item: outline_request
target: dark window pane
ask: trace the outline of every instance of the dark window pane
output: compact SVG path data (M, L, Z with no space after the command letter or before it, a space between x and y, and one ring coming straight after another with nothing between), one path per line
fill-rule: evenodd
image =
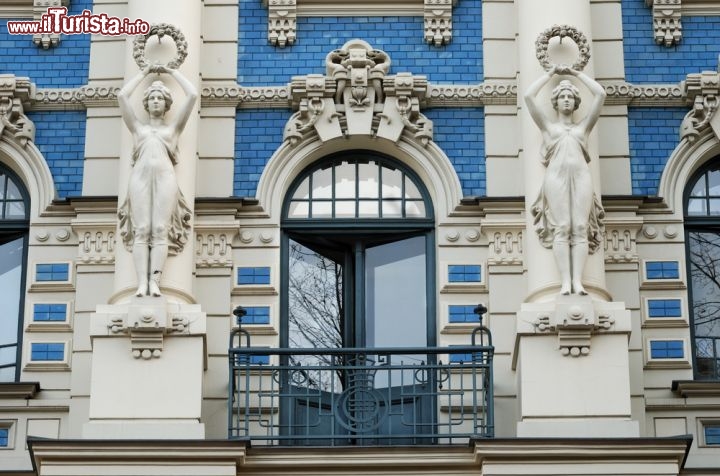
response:
M696 374L698 378L717 379L720 375L718 347L720 346L720 291L716 277L720 275L720 237L717 233L691 232L688 235L689 270L692 295L691 311L695 335L695 356Z

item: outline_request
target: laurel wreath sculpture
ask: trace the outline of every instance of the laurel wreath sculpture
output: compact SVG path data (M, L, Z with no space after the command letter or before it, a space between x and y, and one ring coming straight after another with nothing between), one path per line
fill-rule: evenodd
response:
M540 33L535 42L536 52L536 56L545 71L549 71L556 65L551 62L548 53L548 47L550 39L554 37L559 37L562 43L563 38L568 37L575 42L579 50L579 56L577 61L570 67L577 71L582 71L589 61L590 57L590 47L586 36L580 31L574 27L567 25L554 25Z
M169 69L178 69L188 55L188 46L185 37L181 31L173 25L164 23L152 24L148 33L143 35L138 35L135 39L133 45L133 58L141 70L150 65L145 57L145 48L147 40L152 36L157 36L159 42L166 35L174 40L176 47L176 56L164 66Z

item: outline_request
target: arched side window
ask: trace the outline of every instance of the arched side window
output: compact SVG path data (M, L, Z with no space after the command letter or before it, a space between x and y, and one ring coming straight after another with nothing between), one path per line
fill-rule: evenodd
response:
M693 175L685 190L684 207L688 269L690 280L689 294L695 378L703 380L720 380L720 157L716 157Z
M28 194L19 178L10 170L0 164L0 302L3 308L0 318L0 382L10 382L19 380L20 368L22 332L22 317L23 311L29 224L29 201Z

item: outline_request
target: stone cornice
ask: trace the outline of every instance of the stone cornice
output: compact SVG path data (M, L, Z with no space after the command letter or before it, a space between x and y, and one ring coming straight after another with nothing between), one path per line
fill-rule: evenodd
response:
M491 105L517 105L517 82L509 81L490 81L473 84L441 84L428 82L422 107L481 107ZM201 97L202 107L232 107L242 109L266 108L271 109L292 109L291 85L245 86L231 82L220 83L208 82L202 88ZM604 105L623 105L637 107L686 107L689 103L683 83L643 84L636 84L620 81L600 81L608 94ZM94 107L117 107L117 94L120 86L83 86L78 88L37 88L29 103L28 111L79 110Z
M672 381L672 391L682 397L716 397L720 396L720 381Z
M29 18L33 16L33 0L4 0L0 6L0 18L8 18L12 19L19 18Z
M34 398L36 394L40 391L40 384L37 382L8 382L4 383L0 383L0 398L5 399L29 399Z

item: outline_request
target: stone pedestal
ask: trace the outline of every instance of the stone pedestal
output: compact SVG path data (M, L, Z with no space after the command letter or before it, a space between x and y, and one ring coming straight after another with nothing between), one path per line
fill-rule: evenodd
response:
M513 363L518 375L520 418L517 429L518 437L639 437L639 425L631 419L628 340L631 329L630 312L620 303L596 301L589 296L559 295L555 301L523 304L517 320L517 334Z
M90 420L83 429L83 437L97 439L154 438L180 439L204 437L204 426L200 422L203 372L206 366L205 349L206 317L200 310L200 306L169 303L165 298L132 298L129 303L121 305L100 305L92 319L90 332L93 350L91 371Z

